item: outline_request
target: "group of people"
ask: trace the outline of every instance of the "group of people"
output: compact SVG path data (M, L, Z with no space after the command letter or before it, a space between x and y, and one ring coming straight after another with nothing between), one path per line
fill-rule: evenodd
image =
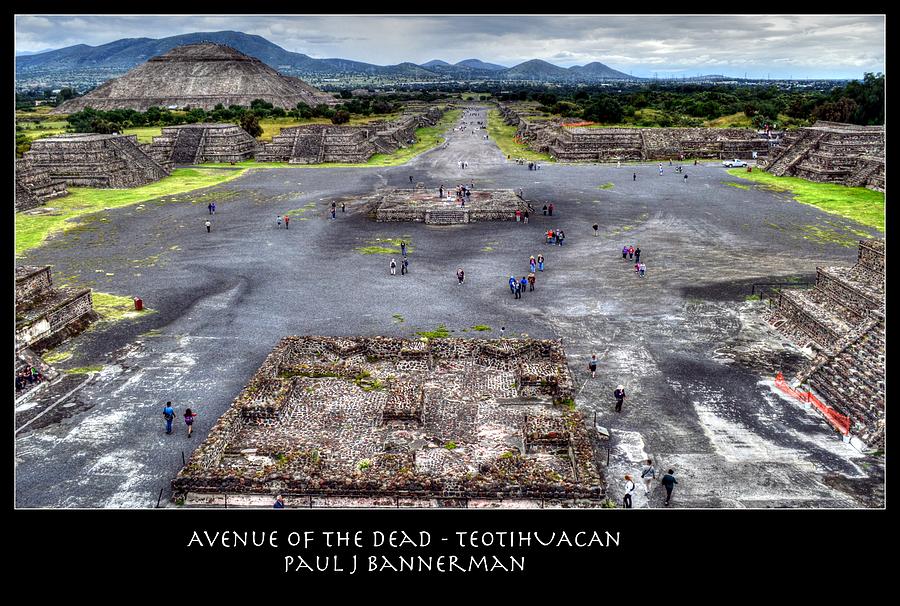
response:
M641 251L640 246L636 247L632 245L625 245L622 249L622 259L634 260L634 270L640 277L644 277L646 272L646 265L640 261Z
M283 222L286 229L289 229L289 223L290 219L289 215L285 214L286 215L276 215L276 224L279 229Z
M528 169L531 170L539 170L540 168L540 164L536 162L529 161L528 164Z
M545 216L553 216L554 204L552 203L548 203L550 204L545 204L542 209L544 217Z
M645 494L649 499L653 486L653 482L656 478L658 473L651 459L647 459L641 470L640 476L645 489ZM665 504L667 507L670 503L674 485L678 483L674 475L674 469L670 468L667 472L660 480L660 482L666 490L666 495ZM624 486L625 492L623 499L623 504L624 508L632 508L632 496L635 490L636 486L632 476L629 474L624 475L625 482Z
M562 246L566 237L564 231L560 229L555 230L548 230L546 233L546 244L555 244L559 246Z
M527 210L523 211L518 208L515 213L516 222L522 222L526 225L529 221L529 211Z
M43 375L36 367L33 366L26 368L17 373L15 380L16 391L18 392L26 388L27 386L41 383L44 379Z
M458 168L463 169L469 168L468 167L469 163L466 161L461 160L457 162L458 166Z
M400 245L402 258L400 263L401 275L409 274L409 264L407 254L407 246L406 242L401 240ZM396 270L398 265L395 259L393 257L390 263L390 275L396 275Z
M166 434L171 434L173 430L173 424L175 417L175 411L170 400L166 404L163 411L163 415L166 422ZM189 408L187 408L183 415L184 421L187 427L187 434L189 438L192 437L193 424L195 419L198 415Z

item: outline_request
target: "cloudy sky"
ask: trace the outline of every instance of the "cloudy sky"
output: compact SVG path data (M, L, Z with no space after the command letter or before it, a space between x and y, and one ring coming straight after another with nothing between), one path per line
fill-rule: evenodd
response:
M338 57L383 65L409 61L419 64L437 58L453 63L470 57L510 66L536 57L564 67L598 61L621 71L644 77L713 74L754 77L837 78L860 78L865 71L885 71L885 20L883 16L758 16L406 16L158 16L73 16L21 15L16 17L16 52L54 49L77 44L99 45L129 37L159 38L190 32L232 30L259 35L286 49L318 58Z

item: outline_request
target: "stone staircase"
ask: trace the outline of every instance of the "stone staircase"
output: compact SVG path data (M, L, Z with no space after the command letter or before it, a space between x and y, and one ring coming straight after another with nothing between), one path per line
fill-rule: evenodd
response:
M190 165L195 164L200 151L203 135L203 131L200 129L187 128L189 129L179 129L172 154L172 160L175 165Z
M27 210L43 204L51 199L67 195L68 193L65 182L61 180L52 179L47 171L36 169L27 159L17 159L15 165L15 210Z
M786 135L781 144L775 150L766 172L779 176L784 176L795 166L799 164L814 147L825 137L825 133L817 133L804 131L795 139L789 139L790 135Z
M469 212L461 209L457 210L441 210L430 210L426 212L425 219L425 224L440 225L464 224L469 222Z

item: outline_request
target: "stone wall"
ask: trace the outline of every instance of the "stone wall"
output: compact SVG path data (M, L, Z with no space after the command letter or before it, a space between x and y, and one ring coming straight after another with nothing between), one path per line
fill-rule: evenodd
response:
M24 158L15 160L15 199L14 206L16 211L27 210L39 206L54 198L64 196L68 194L65 182L61 180L51 178L46 170L36 169L30 160Z
M161 166L138 145L136 136L84 134L70 134L39 139L33 142L31 150L24 155L35 169L46 172L50 178L64 181L67 185L106 188L132 188L155 181L167 176L169 172Z
M154 137L153 142L149 147L148 153L160 164L196 164L212 162L240 162L253 158L257 149L257 141L238 125L217 123L164 127L160 136Z
M16 275L15 282L15 297L17 302L32 298L41 291L49 290L52 286L51 270L50 266L45 266L40 268L28 266L18 266L15 271Z

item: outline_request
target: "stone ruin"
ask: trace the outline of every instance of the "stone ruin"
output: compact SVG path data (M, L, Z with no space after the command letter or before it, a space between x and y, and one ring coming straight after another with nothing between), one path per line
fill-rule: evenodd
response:
M221 162L240 162L253 158L257 149L257 142L253 137L237 125L224 123L201 123L179 126L164 127L160 136L154 137L151 145L145 147L147 153L162 165L185 165Z
M530 119L507 107L500 107L505 123L517 126L517 136L532 150L549 154L556 160L569 162L582 161L663 160L686 158L752 158L755 151L759 158L767 156L769 149L769 140L759 135L755 130L734 128L601 128L567 127L557 121Z
M92 307L91 289L75 289L55 287L52 281L50 267L17 266L15 270L15 286L16 308L15 346L17 351L29 348L39 352L55 346L67 338L80 332L98 317Z
M300 101L312 106L320 104L334 105L340 101L297 78L283 75L259 60L228 46L214 43L200 43L175 47L162 55L154 57L120 77L110 80L83 96L67 101L50 112L54 114L74 113L89 107L100 110L131 109L144 112L151 107L203 108L210 111L218 104L227 107L234 105L249 107L254 100L261 99L283 109L294 109Z
M381 190L374 197L374 209L370 215L378 222L403 222L408 221L439 225L460 224L488 221L514 221L516 210L534 212L533 208L512 190L486 190L472 191L468 201L463 207L455 197L453 191L445 192L445 198L440 198L438 191L420 188L410 189L398 189Z
M15 168L15 196L14 205L16 211L28 210L44 204L51 199L68 195L66 184L63 180L52 178L46 170L36 169L28 158L16 159Z
M297 164L314 164L327 162L364 163L376 153L390 154L414 141L416 128L435 125L444 113L440 107L429 107L426 111L405 114L393 121L375 121L360 125L344 125L312 124L285 128L268 143L262 144L256 159L262 162L287 162Z
M169 175L169 171L150 156L139 146L135 135L80 134L66 134L35 140L24 157L33 169L47 174L50 179L63 181L67 186L83 186L99 188L131 188L151 183Z
M818 267L815 288L807 290L784 290L772 301L773 309L768 319L771 324L801 347L810 347L817 351L816 358L794 378L796 383L807 385L828 405L851 419L851 431L870 447L880 447L884 445L885 379L885 243L878 240L862 240L859 245L857 264L851 267Z
M813 181L867 188L883 192L885 188L885 132L883 126L862 126L822 121L818 121L811 127L798 129L787 133L769 157L766 170L777 176L790 175Z
M312 337L284 337L173 481L174 499L189 506L270 505L275 495L283 494L291 506L308 507L376 506L407 507L522 507L597 506L605 497L605 485L596 460L597 432L574 407L575 388L560 341L525 339L480 340L459 338L411 340L381 337L330 338Z

